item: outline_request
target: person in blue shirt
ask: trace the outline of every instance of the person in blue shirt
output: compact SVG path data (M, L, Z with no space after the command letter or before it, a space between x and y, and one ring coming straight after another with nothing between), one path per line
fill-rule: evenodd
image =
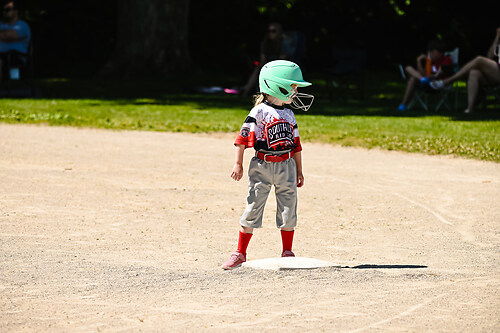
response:
M17 66L21 66L26 62L29 44L31 37L31 32L28 24L24 21L19 19L19 10L16 1L4 0L0 2L1 6L0 33L0 81L4 79L7 71L6 64L10 64L10 67Z

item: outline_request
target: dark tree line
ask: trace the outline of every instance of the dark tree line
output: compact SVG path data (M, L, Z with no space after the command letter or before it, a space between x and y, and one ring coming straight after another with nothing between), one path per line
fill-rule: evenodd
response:
M188 46L188 26L189 0L151 0L147 1L135 0L120 0L117 4L116 35L114 49L102 70L100 75L109 76L116 76L125 78L134 77L147 77L159 75L165 77L174 72L188 72L192 66Z
M367 49L370 68L384 68L395 62L412 62L417 53L423 52L428 41L437 36L446 40L451 47L461 47L461 59L466 60L478 54L484 54L494 35L494 31L500 24L493 2L481 1L460 3L452 0L367 0L345 1L321 0L227 0L212 1L196 0L110 0L100 2L56 0L45 1L23 0L24 16L33 29L36 71L39 76L73 76L110 75L123 77L152 76L166 77L174 73L190 73L194 69L224 69L236 72L245 70L245 64L258 56L259 43L269 22L278 21L288 30L302 31L306 37L307 45L306 64L313 69L330 61L332 45Z

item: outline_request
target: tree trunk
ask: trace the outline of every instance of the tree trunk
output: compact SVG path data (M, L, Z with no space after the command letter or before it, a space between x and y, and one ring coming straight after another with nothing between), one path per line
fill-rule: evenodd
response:
M150 77L165 77L175 73L181 73L190 69L191 63L188 47L188 24L189 0L118 0L117 5L117 35L115 49L110 59L101 71L101 75L125 78Z

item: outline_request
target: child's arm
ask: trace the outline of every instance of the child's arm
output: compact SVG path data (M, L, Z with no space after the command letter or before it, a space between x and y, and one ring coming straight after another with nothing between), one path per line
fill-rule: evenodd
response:
M420 54L417 58L417 69L420 74L424 76L426 76L427 75L425 66L425 62L427 58L428 57L424 54Z
M237 181L238 181L242 178L243 174L243 158L245 149L245 145L236 145L235 162L231 175L231 178Z
M297 172L297 187L302 187L304 184L304 177L302 171L302 161L301 152L296 152L293 157L295 159Z

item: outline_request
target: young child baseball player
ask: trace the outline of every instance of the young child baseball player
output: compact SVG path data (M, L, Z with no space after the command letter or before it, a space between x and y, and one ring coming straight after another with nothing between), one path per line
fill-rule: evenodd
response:
M243 160L245 148L255 148L255 155L251 160L248 171L249 185L246 208L240 220L241 229L239 235L237 250L231 254L230 258L222 265L222 269L234 269L246 261L246 251L253 233L253 229L261 227L265 204L272 186L274 185L277 202L276 225L281 231L283 250L281 256L288 257L295 256L292 250L294 231L297 221L297 188L303 186L304 178L302 173L301 146L297 124L294 114L289 106L307 111L315 98L311 95L298 93L297 88L309 86L312 84L304 81L300 67L295 63L284 60L276 60L268 63L262 67L259 77L259 85L260 93L255 96L255 104L246 119L235 142L236 150L235 162L231 175L234 180L239 181L243 175ZM309 98L309 103L305 104L300 98Z

